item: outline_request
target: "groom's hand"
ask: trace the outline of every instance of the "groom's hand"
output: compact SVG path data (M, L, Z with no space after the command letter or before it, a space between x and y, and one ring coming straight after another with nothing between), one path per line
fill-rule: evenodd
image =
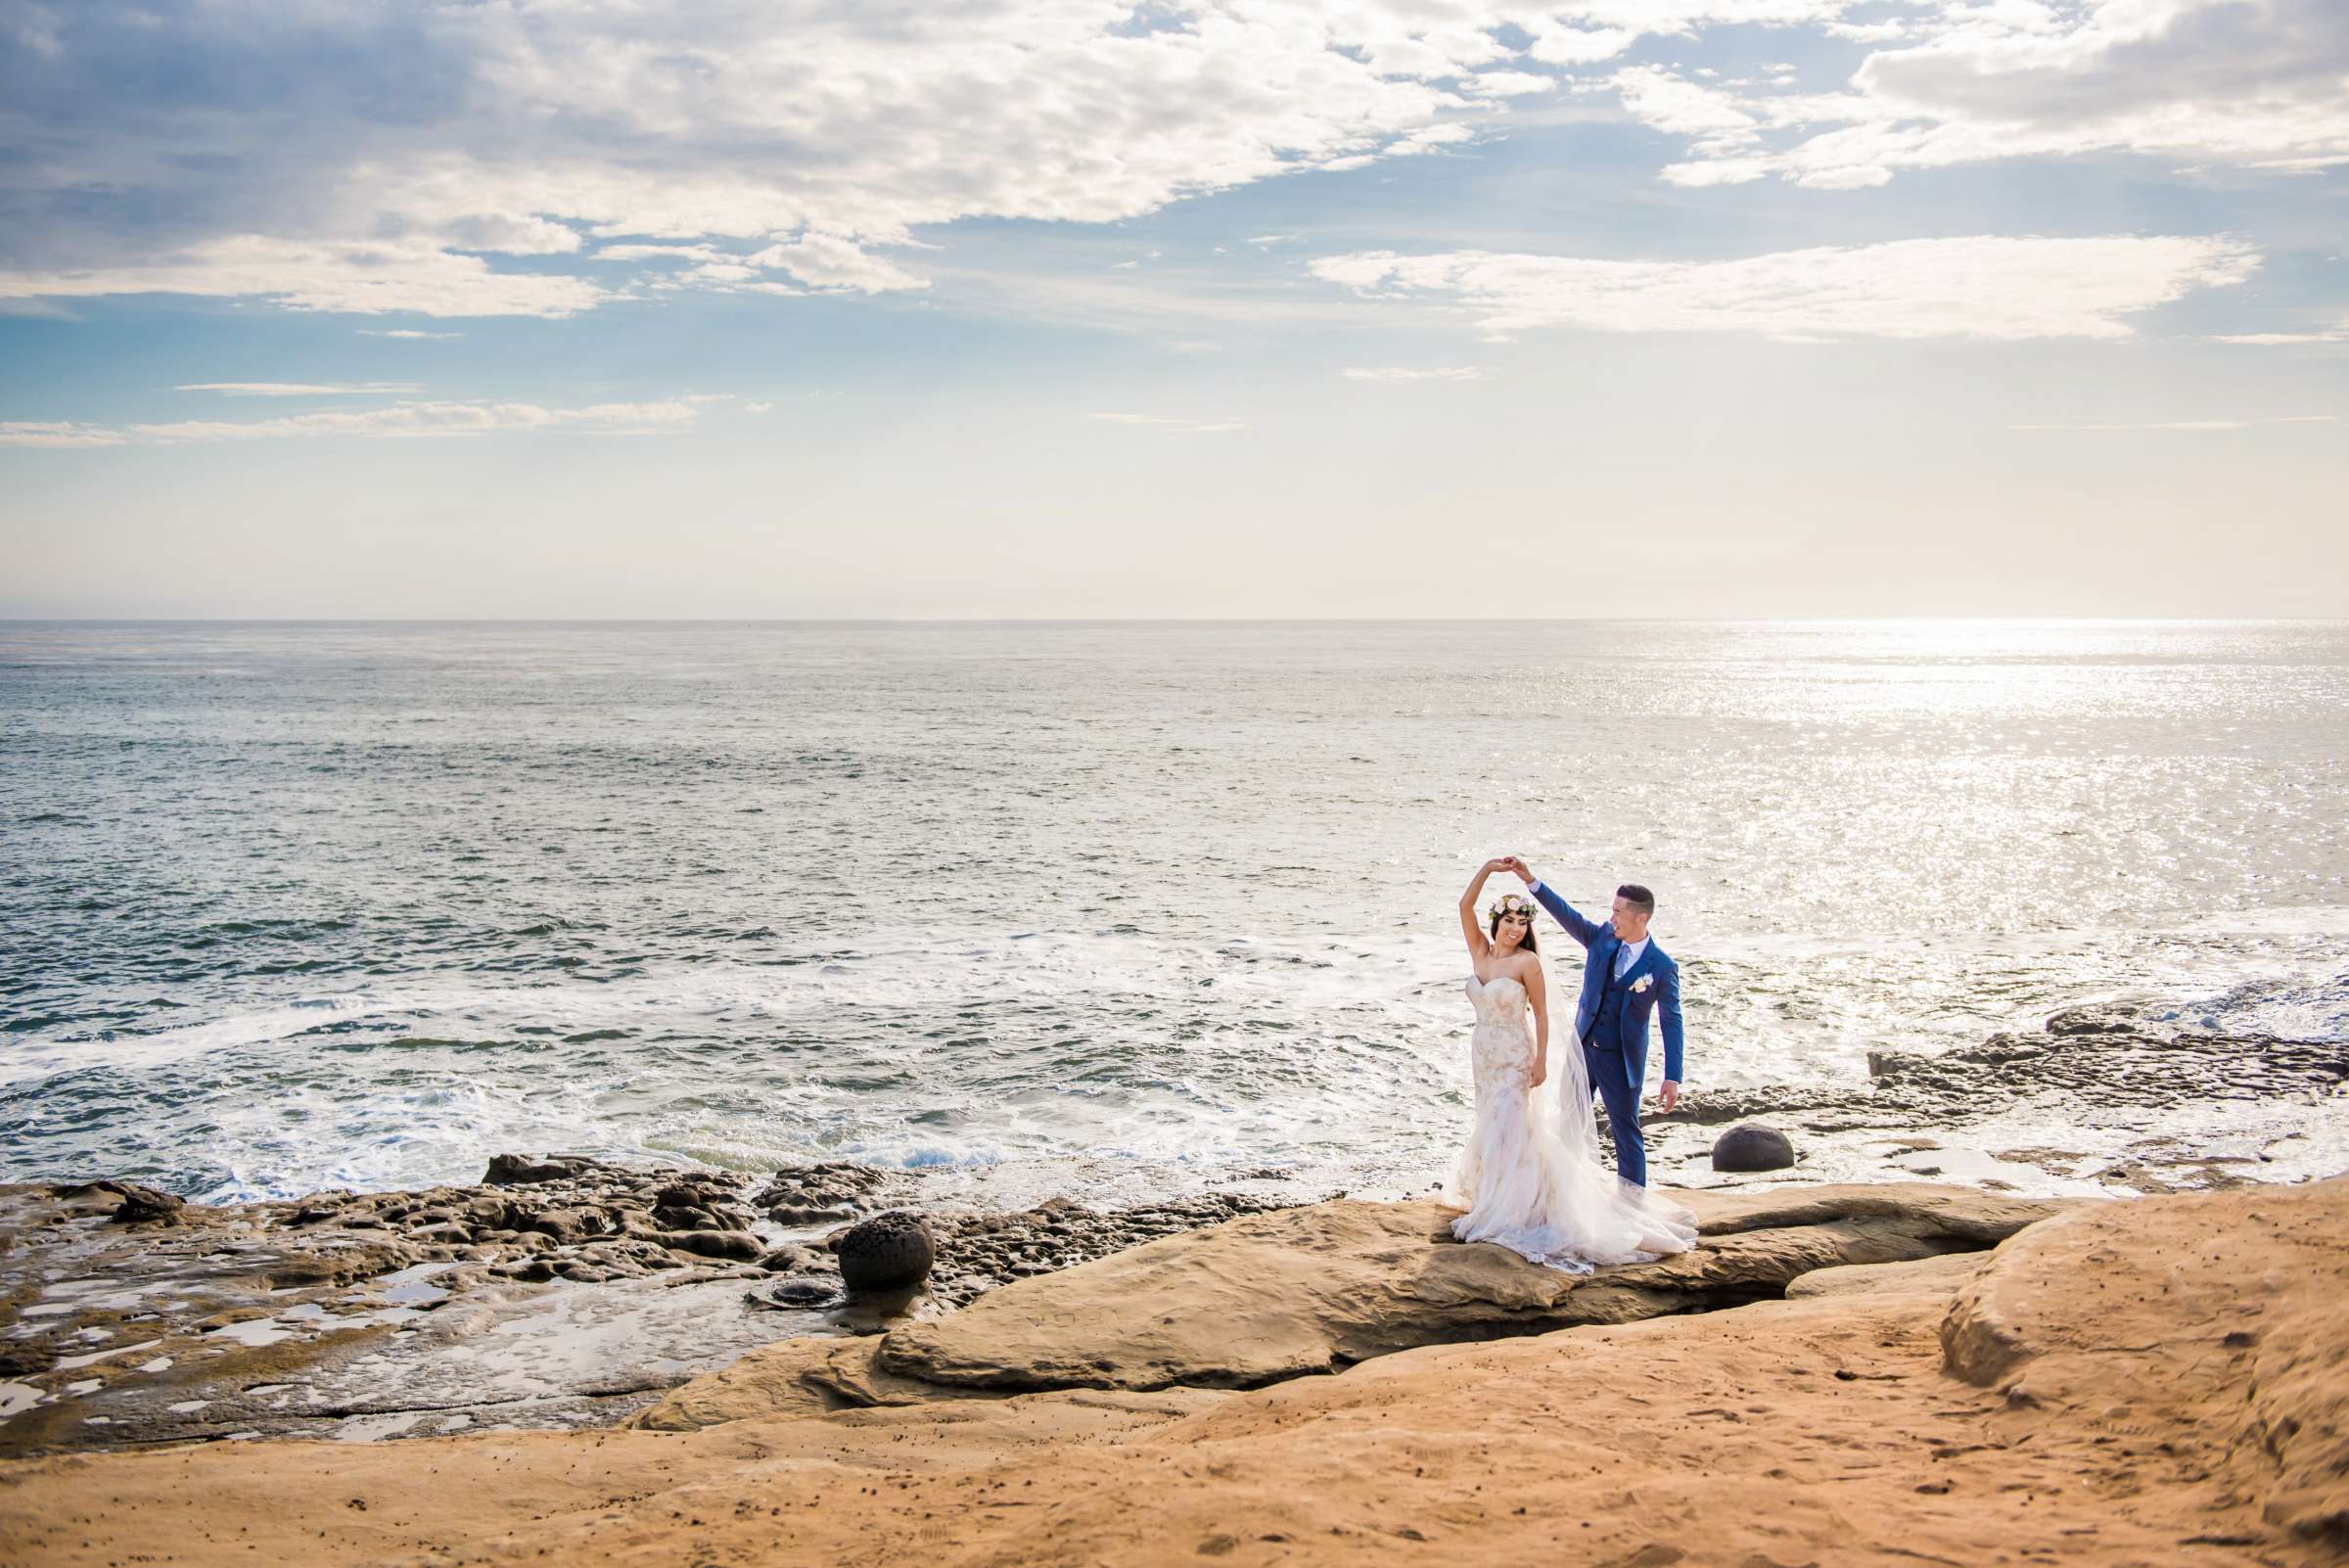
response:
M1661 1112L1668 1114L1674 1110L1680 1096L1680 1085L1676 1081L1665 1080L1660 1083L1659 1100Z
M1512 854L1505 857L1502 863L1530 888L1536 880L1528 863L1520 856Z

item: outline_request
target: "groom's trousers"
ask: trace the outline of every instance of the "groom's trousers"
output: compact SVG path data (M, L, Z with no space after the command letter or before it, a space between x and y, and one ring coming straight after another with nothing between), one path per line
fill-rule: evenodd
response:
M1621 1179L1642 1186L1646 1184L1644 1142L1638 1120L1639 1096L1629 1076L1626 1053L1619 1049L1603 1049L1585 1043L1583 1049L1589 1078L1608 1116Z

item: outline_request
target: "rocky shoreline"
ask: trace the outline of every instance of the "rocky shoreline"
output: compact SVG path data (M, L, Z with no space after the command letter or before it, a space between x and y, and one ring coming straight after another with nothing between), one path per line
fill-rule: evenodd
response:
M992 1293L1156 1241L1287 1209L1302 1197L1270 1171L1234 1176L1225 1189L1111 1210L1061 1200L1003 1214L937 1200L926 1176L845 1162L813 1163L757 1176L729 1171L625 1166L578 1155L501 1154L475 1184L207 1207L124 1181L0 1186L0 1456L224 1438L428 1436L493 1427L612 1427L728 1364L757 1369L766 1347L827 1335L862 1341L823 1350L828 1399L850 1401L907 1367L875 1358L874 1345L904 1344L924 1320L990 1302ZM1764 1191L1806 1180L1805 1165L1726 1178L1705 1170L1705 1150L1727 1124L1763 1120L1793 1133L1797 1151L1859 1138L1871 1151L1862 1170L1898 1178L1955 1176L1991 1195L2064 1194L2227 1190L2270 1176L2266 1156L2162 1149L2160 1115L2181 1097L2318 1106L2349 1085L2349 1044L2205 1035L2108 1006L2058 1013L2038 1033L2007 1033L1938 1056L1875 1052L1866 1087L1701 1088L1649 1127L1663 1180ZM917 1289L850 1293L834 1249L850 1222L893 1209L918 1212L932 1264ZM1795 1289L1783 1268L1721 1281L1674 1309L1693 1312ZM2059 1132L2005 1142L2011 1127L2123 1130L2133 1136L2119 1157L2061 1147ZM2294 1144L2301 1168L2321 1149ZM1836 1266L1806 1254L1805 1272Z
M2249 1108L2323 1104L2349 1088L2349 1041L2210 1032L2146 1017L2139 1006L2075 1007L2050 1016L2039 1031L2006 1031L1944 1052L1870 1051L1865 1084L1694 1088L1675 1112L1645 1118L1653 1167L1683 1170L1725 1124L1758 1121L1784 1128L1802 1144L1868 1145L1895 1173L1958 1178L1995 1190L2031 1189L2124 1194L2224 1189L2274 1179L2284 1149L2305 1175L2340 1169L2316 1146L2299 1131L2282 1131L2234 1153L2215 1153L2183 1140L2165 1119L2181 1104L2234 1104ZM2336 1136L2326 1148L2349 1153Z
M2314 1568L2349 1553L2349 1359L2337 1329L2349 1260L2349 1177L2295 1186L2102 1201L2028 1201L1922 1182L1689 1192L1705 1236L1698 1253L1574 1278L1447 1237L1441 1205L1338 1200L1242 1217L1002 1286L957 1312L900 1320L880 1334L787 1339L674 1390L618 1431L499 1431L392 1444L216 1443L0 1462L0 1559L73 1568L129 1562L666 1565L767 1562L957 1565L1564 1561L1615 1568L2058 1562L2092 1568L2167 1563Z
M1070 1267L1138 1243L1278 1205L1228 1192L1109 1212L1058 1200L1019 1214L931 1213L924 1220L937 1259L920 1289L852 1298L831 1248L852 1218L918 1196L918 1178L847 1163L810 1164L758 1178L724 1171L629 1168L582 1156L495 1156L479 1184L387 1193L322 1192L296 1200L213 1207L114 1180L0 1188L0 1455L227 1437L317 1435L366 1438L496 1425L608 1425L705 1368L787 1334L866 1332L898 1317L950 1311L1004 1283Z

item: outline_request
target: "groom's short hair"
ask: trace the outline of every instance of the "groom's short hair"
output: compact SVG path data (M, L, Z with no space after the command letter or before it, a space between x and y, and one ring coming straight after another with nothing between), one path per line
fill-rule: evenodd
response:
M1646 886L1634 883L1627 883L1617 887L1616 896L1626 900L1642 914L1652 916L1655 905L1654 896Z

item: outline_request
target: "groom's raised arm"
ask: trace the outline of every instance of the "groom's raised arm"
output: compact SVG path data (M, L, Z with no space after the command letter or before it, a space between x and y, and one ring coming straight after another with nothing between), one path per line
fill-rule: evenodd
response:
M1602 924L1591 922L1533 874L1529 866L1521 860L1514 860L1513 867L1527 884L1532 895L1579 944L1588 948L1604 928Z

